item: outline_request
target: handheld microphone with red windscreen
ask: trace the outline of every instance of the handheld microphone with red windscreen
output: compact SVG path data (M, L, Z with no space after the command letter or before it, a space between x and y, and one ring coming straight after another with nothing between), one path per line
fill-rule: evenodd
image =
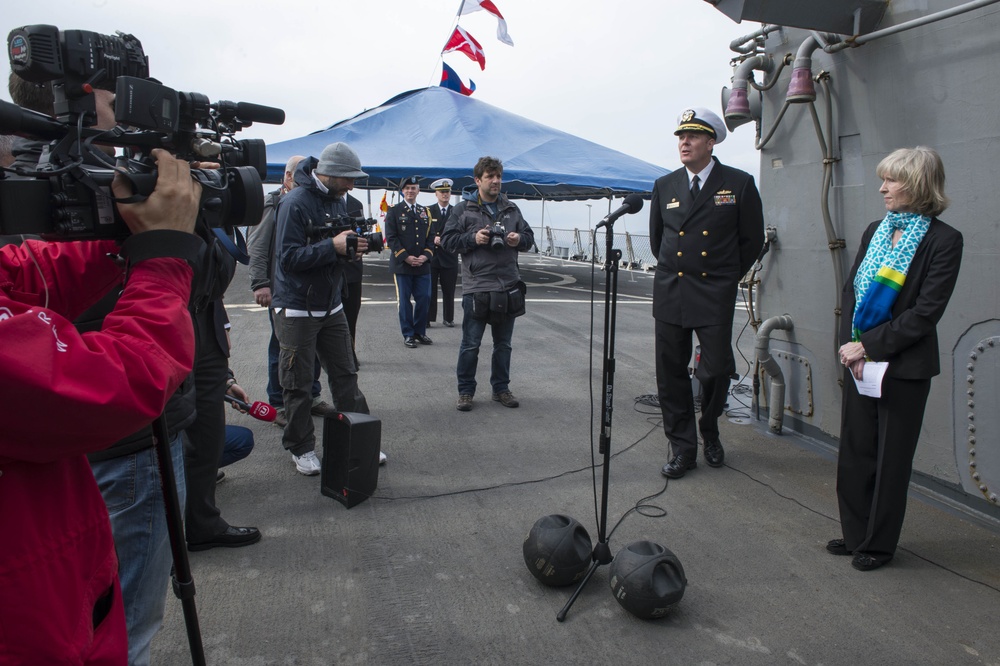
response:
M250 405L230 395L226 394L225 399L248 413L256 419L268 422L273 422L277 415L277 411L268 403L257 401Z

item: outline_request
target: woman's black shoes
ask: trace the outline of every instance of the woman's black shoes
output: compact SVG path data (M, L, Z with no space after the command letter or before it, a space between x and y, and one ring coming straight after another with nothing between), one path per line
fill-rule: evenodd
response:
M846 547L844 539L840 538L831 540L826 545L826 551L834 555L843 556L847 556L853 554Z
M854 569L861 571L870 571L878 568L889 562L893 557L890 555L876 555L860 552L853 552L847 549L844 539L840 538L828 541L826 545L826 551L834 555L843 556L848 556L853 555L851 564Z
M893 556L877 556L865 553L855 553L851 563L852 567L860 571L870 571L878 568L889 562Z

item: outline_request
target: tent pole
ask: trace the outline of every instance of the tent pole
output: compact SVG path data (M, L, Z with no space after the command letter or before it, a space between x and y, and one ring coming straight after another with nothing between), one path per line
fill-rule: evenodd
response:
M541 211L542 219L542 227L543 235L544 237L545 217L545 204L546 200L542 197L542 213ZM538 251L537 240L535 246L537 253Z

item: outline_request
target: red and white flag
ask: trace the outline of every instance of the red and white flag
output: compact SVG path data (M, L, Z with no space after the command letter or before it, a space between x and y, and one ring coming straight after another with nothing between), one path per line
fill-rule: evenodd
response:
M478 62L482 70L484 70L486 62L485 54L480 44L467 32L460 26L456 26L451 36L443 49L442 54L454 51L459 51L465 53L469 58Z
M507 31L506 21L492 0L464 0L460 10L459 15L464 15L480 10L484 10L498 18L497 39L503 42L510 46L515 46Z

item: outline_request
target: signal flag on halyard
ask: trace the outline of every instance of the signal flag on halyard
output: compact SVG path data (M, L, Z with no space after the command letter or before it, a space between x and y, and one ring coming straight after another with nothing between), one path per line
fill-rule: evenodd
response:
M382 200L379 206L380 213L380 217L384 218L387 213L389 206L387 202L387 192L384 192Z
M506 21L492 0L465 0L460 7L459 16L481 10L484 10L498 18L497 39L510 46L514 46L513 40L508 36Z
M471 59L478 62L482 70L484 70L486 61L485 54L480 44L467 32L460 26L456 26L451 36L443 49L442 54L454 51L460 51L464 53Z
M470 85L468 88L454 70L445 63L442 62L442 72L440 86L460 93L467 96L472 94L476 88L474 81L470 80Z

